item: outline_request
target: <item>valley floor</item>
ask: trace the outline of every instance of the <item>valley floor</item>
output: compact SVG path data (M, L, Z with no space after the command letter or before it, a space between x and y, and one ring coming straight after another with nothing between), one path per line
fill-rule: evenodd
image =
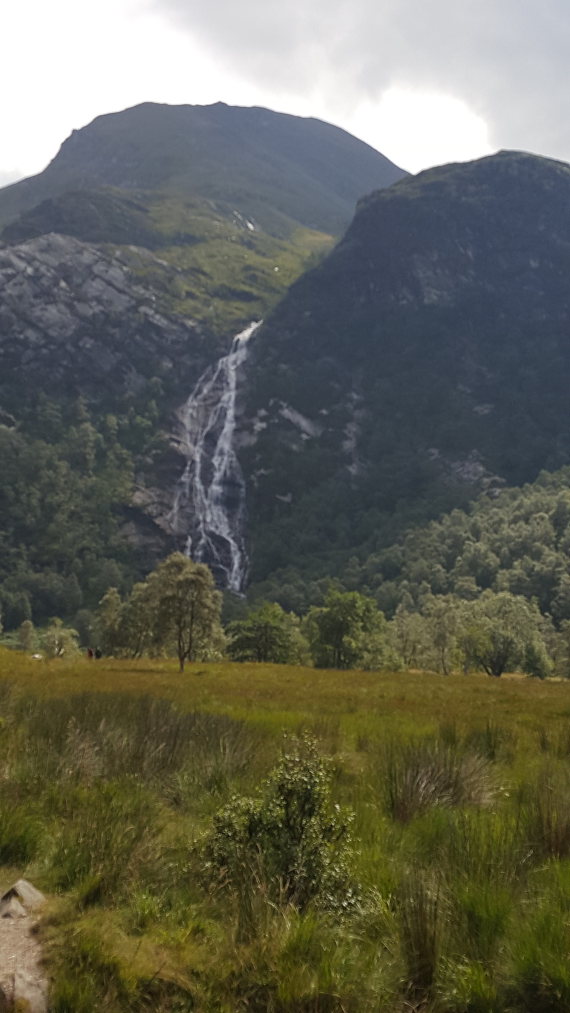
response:
M502 677L324 671L279 665L195 664L181 676L171 661L33 661L14 651L0 652L0 874L3 882L25 875L50 897L40 932L54 1011L128 1010L265 1011L276 1013L353 1013L418 1009L447 1013L570 1010L570 683Z

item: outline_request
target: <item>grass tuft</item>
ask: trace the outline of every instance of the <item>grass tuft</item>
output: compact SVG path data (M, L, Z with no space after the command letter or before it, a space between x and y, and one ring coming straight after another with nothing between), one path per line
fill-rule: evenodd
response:
M492 796L491 782L488 763L482 756L471 752L461 752L457 749L443 746L431 740L406 743L391 742L386 751L384 762L384 788L386 809L393 819L405 823L433 807L450 807L468 804L481 805L488 804Z

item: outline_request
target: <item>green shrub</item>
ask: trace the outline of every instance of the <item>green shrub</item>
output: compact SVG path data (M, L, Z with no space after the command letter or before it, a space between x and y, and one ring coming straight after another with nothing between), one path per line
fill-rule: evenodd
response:
M330 773L324 760L320 758L314 740L307 737L293 741L291 747L262 785L256 798L235 797L215 815L213 829L204 846L205 867L210 880L228 886L239 895L242 905L247 903L248 884L265 884L272 899L291 903L303 911L312 901L337 910L350 908L354 899L348 868L351 849L349 832L351 816L332 803L330 795Z

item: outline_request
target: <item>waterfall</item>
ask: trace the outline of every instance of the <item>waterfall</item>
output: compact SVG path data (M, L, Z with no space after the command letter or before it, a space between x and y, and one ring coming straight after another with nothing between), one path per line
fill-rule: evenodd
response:
M247 356L249 339L262 321L252 323L234 337L230 352L204 372L193 389L181 413L183 433L182 447L187 463L176 489L170 521L173 532L185 540L185 552L195 560L207 563L212 569L219 585L237 592L242 590L247 568L247 558L244 541L245 513L245 483L233 446L236 417L236 400L239 370Z

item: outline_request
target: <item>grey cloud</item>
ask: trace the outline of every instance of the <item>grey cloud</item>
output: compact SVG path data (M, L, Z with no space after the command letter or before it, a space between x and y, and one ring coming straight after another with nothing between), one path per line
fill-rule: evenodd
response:
M318 81L334 101L356 102L359 97L377 98L387 86L394 84L444 91L464 100L490 124L492 142L502 147L521 147L570 160L570 91L567 84L570 49L570 10L566 0L343 0L289 0L288 5L265 0L154 0L157 7L244 75L267 87L305 94Z

